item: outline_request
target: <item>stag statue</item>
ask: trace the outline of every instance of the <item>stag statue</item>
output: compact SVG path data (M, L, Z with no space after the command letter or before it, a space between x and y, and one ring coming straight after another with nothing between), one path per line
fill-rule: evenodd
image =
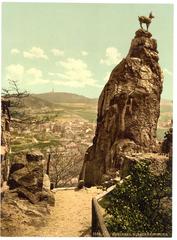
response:
M138 17L140 24L140 26L143 30L143 28L142 24L145 23L147 28L147 32L149 27L149 26L152 20L152 18L154 18L154 16L152 14L152 12L150 12L149 17L142 16Z

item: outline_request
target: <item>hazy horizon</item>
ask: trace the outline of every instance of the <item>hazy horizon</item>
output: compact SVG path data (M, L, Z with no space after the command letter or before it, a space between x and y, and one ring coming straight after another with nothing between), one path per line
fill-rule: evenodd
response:
M35 92L37 93L33 92L30 92L30 95L40 94L55 93L60 93L73 94L83 97L89 98L92 99L98 99L99 97L100 96L96 97L90 97L85 95L79 94L72 92L57 91L56 91L50 90L52 91L42 92ZM166 99L161 97L161 100L170 101L174 102L173 101L173 99Z

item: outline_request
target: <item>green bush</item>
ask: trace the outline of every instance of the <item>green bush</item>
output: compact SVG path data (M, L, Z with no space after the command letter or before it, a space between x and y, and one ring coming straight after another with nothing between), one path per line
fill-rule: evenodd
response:
M125 233L130 235L128 236L133 236L136 234L141 233L146 234L150 236L154 236L153 233L158 233L163 236L171 236L172 228L171 226L172 224L171 197L172 193L171 186L171 170L169 169L166 170L165 174L159 176L155 176L150 173L149 168L149 164L147 161L143 161L136 164L130 168L130 174L128 178L124 180L122 184L118 184L115 189L108 196L108 203L106 207L106 211L107 215L106 222L109 232L113 234L118 233ZM162 209L162 203L165 199L166 203L166 207Z
M171 148L172 148L173 133L173 129L171 127L166 133L165 131L164 141L163 139L162 148L162 152L165 153L169 153Z

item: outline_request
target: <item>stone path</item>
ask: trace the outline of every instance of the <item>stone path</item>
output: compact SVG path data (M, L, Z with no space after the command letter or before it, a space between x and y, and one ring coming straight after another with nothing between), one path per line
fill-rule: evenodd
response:
M91 199L102 191L95 187L91 187L93 188L78 190L60 190L55 192L55 197L56 201L55 206L52 210L47 222L46 226L37 229L31 232L27 233L28 236L55 237L73 237L86 236L90 236L91 216Z

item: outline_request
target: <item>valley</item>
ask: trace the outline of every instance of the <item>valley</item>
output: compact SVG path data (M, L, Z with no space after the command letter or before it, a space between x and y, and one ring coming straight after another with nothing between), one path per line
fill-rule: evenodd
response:
M11 125L11 150L8 158L12 159L16 155L37 149L41 151L47 160L50 152L52 157L52 162L56 166L51 166L51 175L55 186L66 186L67 184L76 186L77 182L76 180L72 185L70 181L72 178L77 179L84 159L85 152L92 143L96 125L97 103L97 99L91 99L77 95L72 94L54 93L45 93L47 94L30 95L29 97L25 98L21 108L19 108L17 112L14 108L12 114L14 120ZM172 114L172 103L169 101L162 100L161 105L161 114L159 120L157 134L160 141L163 139L164 134L169 128L171 124ZM69 177L65 172L59 175L55 170L58 165L68 166ZM21 122L15 121L17 118Z

